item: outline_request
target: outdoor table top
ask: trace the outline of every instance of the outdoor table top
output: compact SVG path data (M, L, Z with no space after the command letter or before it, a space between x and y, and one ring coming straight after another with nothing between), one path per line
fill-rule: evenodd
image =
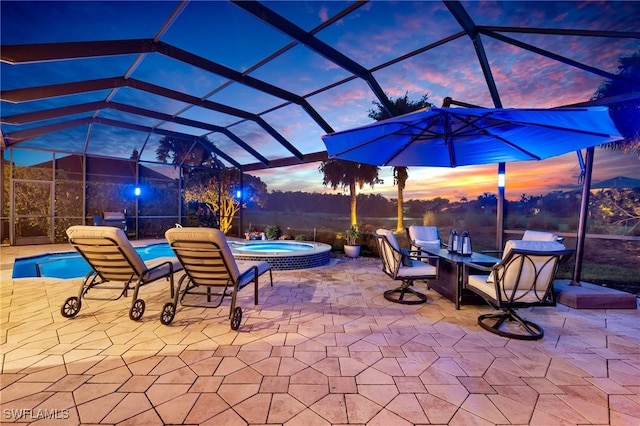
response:
M458 264L473 263L484 264L482 263L494 264L500 261L502 259L496 257L477 252L473 252L470 256L464 256L455 252L451 253L445 248L441 248L437 250L423 249L424 250L431 254L436 255L445 260L454 263Z

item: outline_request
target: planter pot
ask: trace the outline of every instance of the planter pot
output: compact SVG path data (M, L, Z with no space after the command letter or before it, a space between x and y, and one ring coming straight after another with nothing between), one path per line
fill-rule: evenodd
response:
M344 251L346 256L354 258L358 257L360 253L361 246L359 245L344 245Z

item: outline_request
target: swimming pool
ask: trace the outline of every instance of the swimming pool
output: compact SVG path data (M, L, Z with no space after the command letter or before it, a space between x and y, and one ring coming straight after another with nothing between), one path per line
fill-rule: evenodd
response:
M239 260L255 260L268 261L274 270L282 270L305 269L329 264L331 246L321 243L290 241L228 241L229 245L235 257ZM16 258L14 264L12 278L41 277L48 277L65 279L85 276L91 269L86 261L76 251L70 252L50 253L30 257ZM160 257L176 257L167 243L158 243L136 248L142 259L146 261Z

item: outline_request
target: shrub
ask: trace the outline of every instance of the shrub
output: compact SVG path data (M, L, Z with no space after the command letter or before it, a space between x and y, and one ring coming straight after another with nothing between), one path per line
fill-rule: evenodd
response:
M436 224L436 216L434 212L432 211L428 211L423 214L423 225L426 226L435 226Z
M278 238L280 231L279 227L275 225L267 225L264 232L267 239L272 240L274 240Z

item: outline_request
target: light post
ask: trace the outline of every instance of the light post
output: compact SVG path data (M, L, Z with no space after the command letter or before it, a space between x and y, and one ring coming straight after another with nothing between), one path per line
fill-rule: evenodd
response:
M505 187L506 179L505 172L505 163L501 162L498 166L498 190L497 207L496 242L497 250L502 250L503 245L504 223L504 215L505 193Z

